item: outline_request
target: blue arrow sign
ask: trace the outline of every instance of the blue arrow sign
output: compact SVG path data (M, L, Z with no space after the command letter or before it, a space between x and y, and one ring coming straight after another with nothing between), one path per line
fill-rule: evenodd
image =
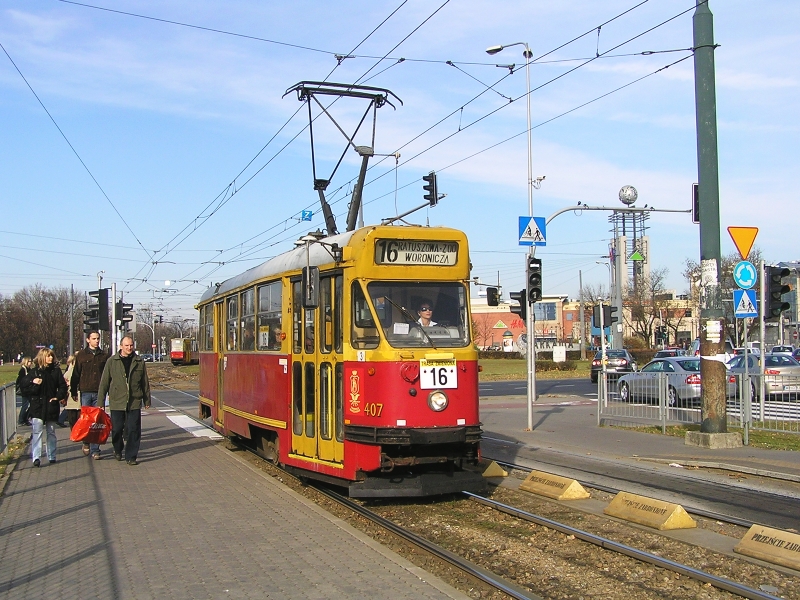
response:
M519 245L524 246L546 246L546 219L543 217L520 216L519 219Z
M733 270L733 278L736 285L743 289L750 289L756 284L757 278L757 272L755 267L750 261L740 261L735 266Z
M740 289L738 290L733 290L734 306L734 313L736 318L758 317L759 315L757 307L756 294L756 290L746 289Z

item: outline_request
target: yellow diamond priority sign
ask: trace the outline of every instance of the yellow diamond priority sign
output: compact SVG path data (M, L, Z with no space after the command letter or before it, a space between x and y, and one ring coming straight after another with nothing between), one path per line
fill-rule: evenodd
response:
M755 239L758 233L758 227L741 227L729 226L727 229L743 261L746 260L753 245Z

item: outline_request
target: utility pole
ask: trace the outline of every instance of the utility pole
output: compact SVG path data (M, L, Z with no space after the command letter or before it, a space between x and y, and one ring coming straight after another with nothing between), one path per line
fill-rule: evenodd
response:
M694 58L696 113L701 274L700 299L700 336L702 415L700 434L727 433L726 396L726 373L725 364L716 358L724 353L726 329L720 291L720 265L721 259L720 236L719 195L716 110L713 19L707 0L696 0L696 9L693 18Z
M585 321L584 306L582 282L582 271L579 269L579 312L580 334L580 360L586 360L585 327Z

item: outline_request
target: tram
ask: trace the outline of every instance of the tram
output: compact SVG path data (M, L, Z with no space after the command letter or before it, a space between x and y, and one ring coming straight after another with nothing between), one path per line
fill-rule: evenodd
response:
M197 306L200 313L200 417L209 420L220 433L246 441L262 456L299 475L346 487L352 497L428 496L465 490L480 493L487 487L477 468L481 435L478 405L478 355L472 339L469 297L470 260L465 233L441 227L375 225L327 237L306 235L296 248L213 287L202 296Z
M177 366L182 365L199 364L198 343L197 339L191 338L174 338L170 340L170 359L173 365Z

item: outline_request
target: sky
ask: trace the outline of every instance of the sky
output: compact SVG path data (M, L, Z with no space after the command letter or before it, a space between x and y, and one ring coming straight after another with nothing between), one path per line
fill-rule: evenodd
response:
M294 247L293 241L324 224L313 182L307 107L287 91L300 81L354 83L388 89L400 100L377 110L374 150L364 189L364 220L369 225L423 204L422 175L436 170L441 202L410 215L408 222L455 227L468 233L474 278L502 284L505 293L524 287L524 248L518 245L518 217L528 215L525 58L519 44L490 57L489 46L527 43L534 55L530 65L531 157L533 177L546 177L533 193L533 215L544 217L576 204L621 207L617 192L626 184L638 189L638 206L687 211L697 173L692 32L694 0L520 1L435 0L321 2L96 0L95 4L49 0L4 0L0 5L0 199L0 294L7 296L33 283L96 290L99 274L136 306L148 306L170 318L194 318L193 307L207 288ZM795 231L797 165L800 3L784 0L765 3L710 0L714 17L722 253L734 252L727 226L758 226L756 245L769 261L798 260L790 244ZM608 213L568 211L551 222L542 249L544 293L578 297L580 271L584 285L607 285ZM651 268L667 268L667 288L686 293L685 261L699 261L699 229L685 213L652 213L649 222ZM341 231L361 160L324 114L313 123L317 177L328 177L342 153L346 154L327 191ZM342 98L327 109L349 136L366 109L362 100ZM353 142L371 146L371 114ZM302 210L314 211L311 222L300 221Z

